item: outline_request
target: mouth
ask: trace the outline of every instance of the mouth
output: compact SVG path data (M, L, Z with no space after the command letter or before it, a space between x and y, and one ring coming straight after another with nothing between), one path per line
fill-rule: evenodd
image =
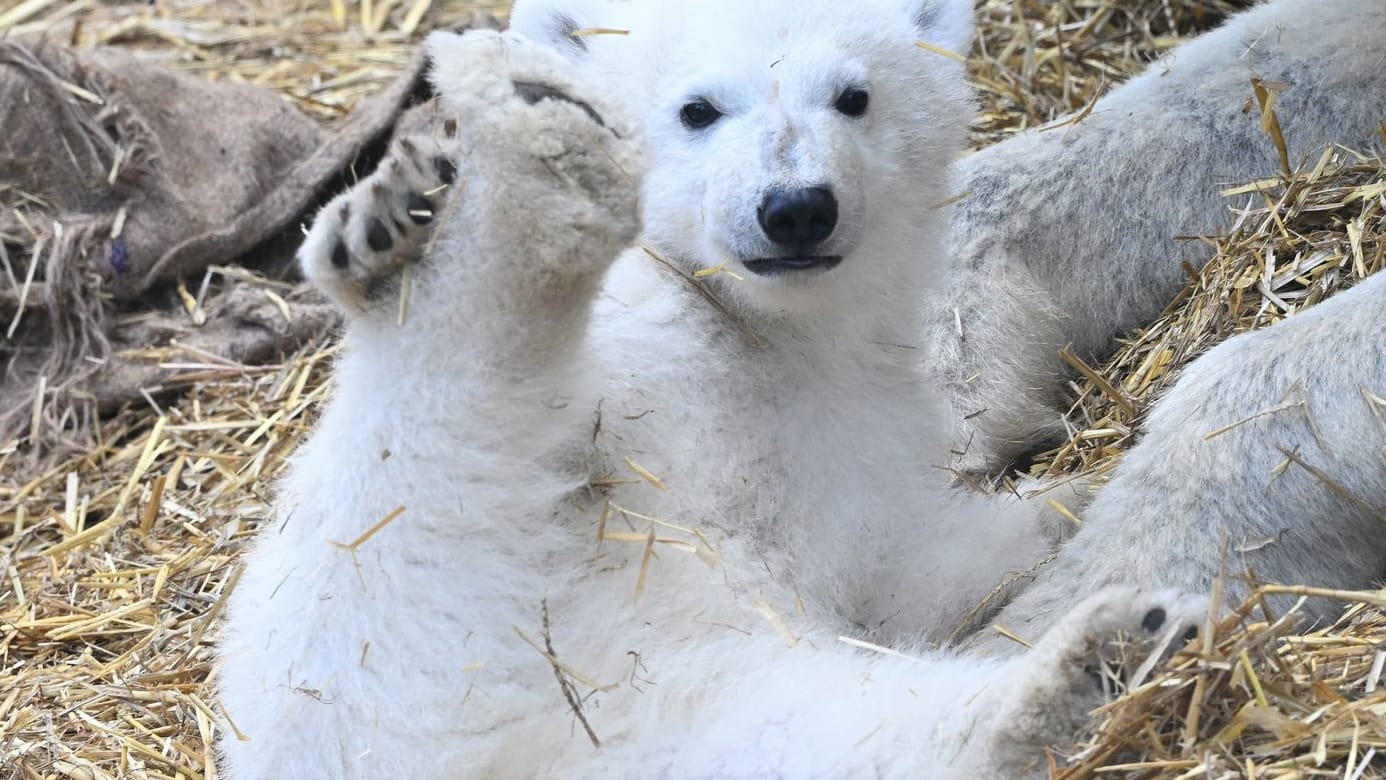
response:
M792 273L807 272L826 272L836 267L843 260L842 256L797 256L795 257L772 257L752 259L741 261L747 270L759 276L774 276Z

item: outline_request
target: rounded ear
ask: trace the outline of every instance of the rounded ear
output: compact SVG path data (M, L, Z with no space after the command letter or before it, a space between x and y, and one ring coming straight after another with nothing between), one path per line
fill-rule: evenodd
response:
M518 0L514 5L510 15L510 28L530 39L552 47L569 56L584 56L587 52L588 46L584 37L572 34L578 31L598 26L598 21L604 16L603 11L607 4L601 0Z
M965 56L971 51L974 28L974 12L971 0L907 0L910 13L924 41Z

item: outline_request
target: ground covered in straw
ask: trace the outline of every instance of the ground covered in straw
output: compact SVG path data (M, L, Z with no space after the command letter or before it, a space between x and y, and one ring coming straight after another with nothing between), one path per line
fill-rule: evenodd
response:
M328 392L332 346L322 343L268 367L249 367L175 345L142 357L177 369L194 389L173 401L128 409L104 425L99 444L79 456L33 470L26 442L0 443L0 778L214 778L209 744L226 722L208 684L219 610L235 581L238 552L268 513L270 486ZM1376 683L1386 661L1386 623L1378 594L1338 594L1350 608L1340 625L1302 637L1289 621L1252 603L1170 671L1109 708L1100 733L1059 776L1376 777L1375 751L1386 746L1386 699ZM1386 253L1386 166L1340 150L1290 178L1257 183L1229 195L1244 208L1234 234L1214 242L1215 259L1153 326L1125 342L1107 365L1088 367L1075 390L1074 439L1035 467L1053 473L1110 469L1139 426L1143 409L1186 361L1226 335L1268 325L1381 267ZM53 31L81 44L118 44L201 76L264 84L326 123L393 78L424 31L503 4L442 0L158 0L152 3L102 0L21 0L0 11L0 32ZM1179 40L1247 3L1228 0L983 0L979 7L983 28L971 61L984 108L973 138L978 146L1081 107Z

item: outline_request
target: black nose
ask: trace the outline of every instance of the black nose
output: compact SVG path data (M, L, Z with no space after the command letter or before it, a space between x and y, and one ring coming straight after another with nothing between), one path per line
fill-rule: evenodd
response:
M830 190L819 187L788 191L773 191L765 198L758 211L758 219L765 233L772 241L781 246L796 249L812 246L826 241L835 230L838 219L838 202Z

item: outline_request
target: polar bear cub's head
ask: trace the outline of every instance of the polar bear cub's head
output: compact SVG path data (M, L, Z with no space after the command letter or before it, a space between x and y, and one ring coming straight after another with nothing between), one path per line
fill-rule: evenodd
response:
M725 288L742 303L775 311L851 304L861 293L908 289L937 262L939 220L929 208L948 197L946 169L962 145L971 107L960 63L938 51L967 52L972 30L971 0L518 0L511 19L516 31L558 47L578 63L594 66L640 119L651 159L644 190L645 242L689 272L723 265L746 279Z

